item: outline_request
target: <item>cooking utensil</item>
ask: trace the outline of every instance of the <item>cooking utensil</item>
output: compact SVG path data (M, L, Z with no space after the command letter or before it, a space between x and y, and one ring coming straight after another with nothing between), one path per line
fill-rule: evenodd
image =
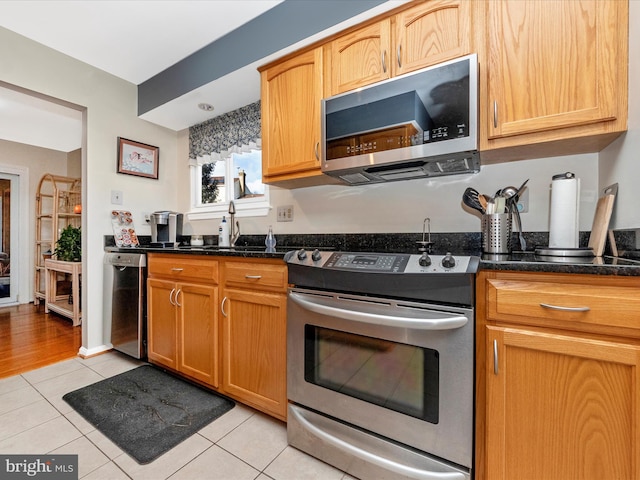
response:
M485 213L487 212L487 208L489 204L489 200L487 196L483 194L481 194L478 196L478 200L483 209L483 213Z
M518 231L519 240L522 251L526 251L526 242L523 235L522 228L520 213L518 209L516 201L510 201L509 204L510 211L512 212Z
M504 197L508 199L512 199L516 204L529 179L528 179L523 182L519 189L513 186L509 186L504 188L500 191L500 196Z
M468 187L463 194L463 203L469 207L480 212L484 214L485 212L478 198L479 196L478 191L470 187Z

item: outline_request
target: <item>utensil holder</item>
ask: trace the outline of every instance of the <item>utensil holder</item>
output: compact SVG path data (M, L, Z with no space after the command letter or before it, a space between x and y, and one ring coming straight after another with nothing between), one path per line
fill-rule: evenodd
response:
M488 253L509 253L511 250L512 221L510 213L502 213L498 214L486 214L482 216L482 238L483 252Z

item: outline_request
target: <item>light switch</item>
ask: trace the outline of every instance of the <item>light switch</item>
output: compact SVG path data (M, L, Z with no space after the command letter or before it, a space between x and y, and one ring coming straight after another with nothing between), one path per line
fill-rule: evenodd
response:
M122 205L123 203L123 195L122 191L115 190L111 190L111 204L118 205Z

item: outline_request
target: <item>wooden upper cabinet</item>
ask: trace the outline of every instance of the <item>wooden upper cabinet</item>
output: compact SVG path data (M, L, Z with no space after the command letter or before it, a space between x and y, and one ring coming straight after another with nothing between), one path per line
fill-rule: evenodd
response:
M486 56L486 119L488 140L538 132L547 132L568 127L583 127L590 124L611 122L601 133L616 129L626 130L627 46L628 3L624 1L607 1L595 0L573 1L535 0L502 0L485 2L487 51ZM595 131L582 128L579 132L569 133L573 137L591 135ZM540 140L553 140L557 138L547 136ZM532 143L531 139L526 139L520 143ZM620 120L619 124L612 124L616 119Z
M415 2L415 6L339 37L327 45L328 59L326 63L325 80L329 85L328 94L334 95L372 84L389 78L470 53L471 23L471 3L467 0L430 0L422 2Z
M331 95L335 95L377 82L389 78L391 74L391 57L390 19L386 19L340 37L329 44L330 54L330 75Z
M471 53L471 8L472 2L468 0L431 0L399 13L393 17L394 29L394 75L399 75L420 69L424 67Z
M261 71L262 147L263 171L263 181L270 184L275 179L304 175L308 172L320 175L320 102L322 98L322 48L318 47L277 64L272 65Z

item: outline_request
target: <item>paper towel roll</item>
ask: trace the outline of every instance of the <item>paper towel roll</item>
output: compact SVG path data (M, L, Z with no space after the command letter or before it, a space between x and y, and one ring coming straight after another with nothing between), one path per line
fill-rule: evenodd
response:
M549 230L549 248L579 248L579 211L580 181L572 172L553 176L551 187L551 200Z

